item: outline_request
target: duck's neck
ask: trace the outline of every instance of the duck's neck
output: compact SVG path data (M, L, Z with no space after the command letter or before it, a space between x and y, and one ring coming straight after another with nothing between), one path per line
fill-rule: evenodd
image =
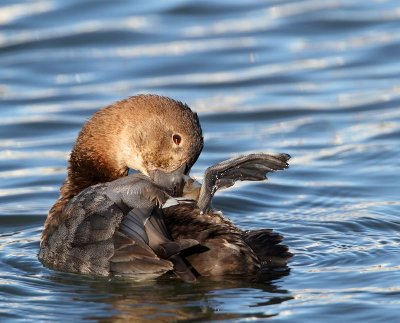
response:
M116 158L117 154L115 150L115 144L104 142L102 146L92 150L81 146L79 141L86 141L79 138L74 148L71 153L66 181L61 188L61 195L69 198L69 199L76 195L87 187L100 183L109 182L127 175L128 171L127 166L119 164Z

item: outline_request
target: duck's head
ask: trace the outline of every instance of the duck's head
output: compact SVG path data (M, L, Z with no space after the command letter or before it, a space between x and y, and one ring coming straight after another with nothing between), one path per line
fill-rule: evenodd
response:
M111 181L127 174L129 169L136 170L151 177L156 183L170 191L171 195L179 195L183 177L188 174L192 166L198 158L203 146L202 130L196 113L192 112L188 106L180 102L164 97L153 95L139 95L118 102L99 111L85 124L81 131L71 154L67 180L62 190L69 191L72 196L87 187L97 183Z

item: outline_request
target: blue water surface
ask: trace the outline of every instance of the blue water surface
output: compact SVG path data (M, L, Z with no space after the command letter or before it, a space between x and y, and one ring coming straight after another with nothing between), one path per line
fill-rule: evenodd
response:
M200 321L353 322L399 322L400 310L400 6L399 1L313 0L185 1L1 0L0 8L0 321L108 321L196 322ZM139 93L156 93L184 101L199 113L205 136L205 148L192 173L200 179L206 167L233 156L260 151L289 153L292 157L290 170L272 174L268 182L240 184L216 196L214 205L242 228L272 228L281 233L294 256L288 273L269 276L257 283L234 279L204 280L193 286L174 279L138 282L122 279L99 278L61 273L44 268L37 258L40 234L48 211L58 195L58 190L65 177L68 154L82 125L96 110L117 100Z

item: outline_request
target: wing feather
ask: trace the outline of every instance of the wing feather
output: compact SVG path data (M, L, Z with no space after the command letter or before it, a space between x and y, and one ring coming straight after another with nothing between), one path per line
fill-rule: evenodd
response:
M287 154L270 155L272 154L257 153L259 154L251 154L227 160L210 167L206 170L198 201L199 207L202 213L206 213L209 210L212 198L217 190L232 186L237 181L242 181L247 180L254 181L258 181L267 179L266 174L272 172L285 169L289 167L287 162L291 157Z

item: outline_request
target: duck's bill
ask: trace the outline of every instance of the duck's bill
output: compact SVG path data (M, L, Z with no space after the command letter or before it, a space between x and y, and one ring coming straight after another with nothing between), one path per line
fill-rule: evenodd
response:
M176 170L172 172L165 172L158 169L150 171L149 175L153 182L162 187L173 197L181 197L183 193L184 186L188 176L186 175L187 169L185 164Z

